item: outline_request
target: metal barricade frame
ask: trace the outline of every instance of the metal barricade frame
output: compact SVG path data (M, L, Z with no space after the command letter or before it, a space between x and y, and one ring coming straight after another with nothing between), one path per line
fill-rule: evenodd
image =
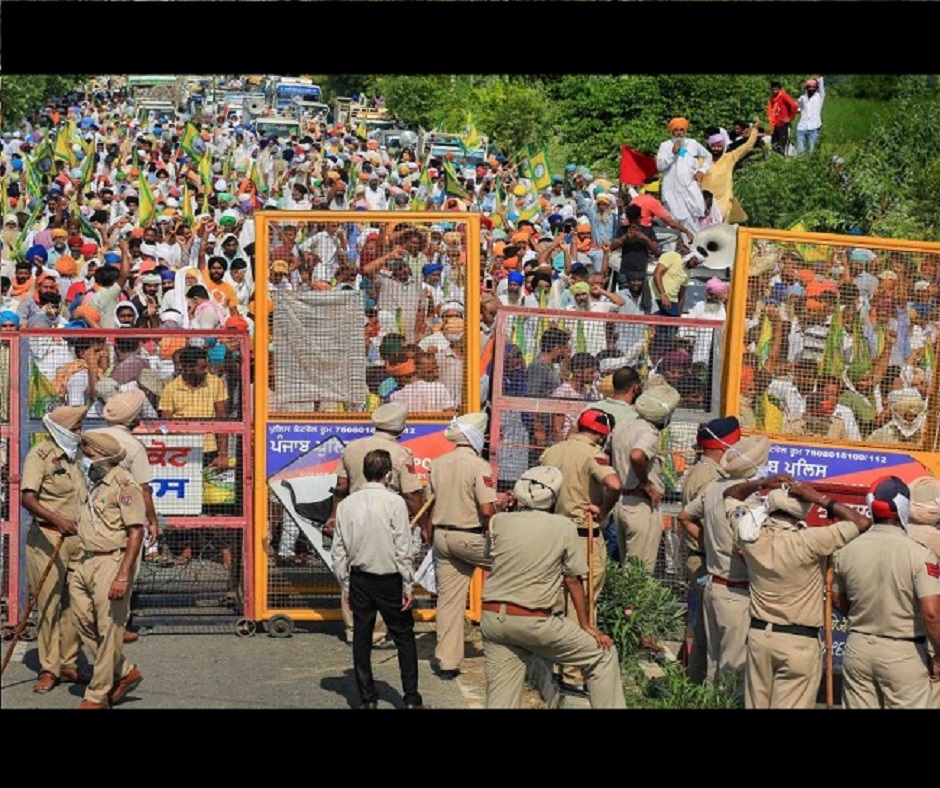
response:
M19 450L17 459L20 467L36 436L45 432L41 420L30 413L29 388L31 355L29 342L47 337L67 341L81 337L103 339L113 351L114 339L140 339L141 343L172 339L185 346L195 339L236 341L239 363L237 378L238 394L233 404L238 409L230 419L142 418L133 434L146 443L151 436L177 436L185 441L186 437L212 434L236 439L237 451L229 460L229 467L234 466L236 478L232 486L235 504L208 504L202 501L198 515L161 513L156 499L173 490L179 498L186 499L187 485L179 480L153 480L161 483L154 495L163 538L163 526L168 526L177 534L196 534L217 529L240 537L239 562L226 571L238 573L232 592L224 594L226 608L231 608L232 619L252 618L254 609L253 584L252 494L253 445L251 379L252 349L248 332L235 330L163 329L26 329L16 333L19 360L13 378L19 392L16 402L19 416ZM228 618L208 609L202 610L198 601L188 606L180 605L175 614L172 606L158 614L131 608L136 621L158 626L179 624L184 627L217 623L219 618ZM184 447L172 448L164 439L146 448L151 464L181 466ZM20 529L18 565L21 578L25 578L25 530ZM83 430L109 425L102 417L86 417ZM206 506L223 506L233 510L221 514L204 512ZM21 602L25 600L26 584L21 581L16 593ZM142 570L135 581L135 595L141 595ZM172 599L188 594L173 593L172 587L161 596ZM21 523L26 515L16 500L16 508ZM189 606L189 613L181 615L178 610ZM199 578L189 586L198 586Z
M363 411L303 412L273 411L268 387L272 334L266 318L273 302L266 286L270 269L271 227L276 224L330 223L379 224L413 223L422 224L448 223L465 225L465 280L464 327L466 342L463 401L457 413L479 410L480 306L480 214L457 212L264 211L256 214L255 297L256 331L255 388L254 545L255 564L254 577L255 618L268 623L268 630L275 634L292 629L294 621L340 621L340 606L323 607L276 604L277 598L339 597L338 586L332 575L312 584L303 578L293 579L294 569L273 567L269 551L273 529L270 508L272 469L275 465L268 458L269 443L285 435L289 441L320 440L322 445L338 437L361 437L371 432L370 413ZM423 412L408 420L409 437L422 446L425 460L450 448L441 435L452 415ZM317 467L317 475L329 475L339 462L338 450L334 444L328 459ZM285 582L290 591L278 595L272 585L272 576L276 570L287 577ZM434 614L433 608L421 607L415 610L416 620L431 620ZM416 465L422 461L416 450Z

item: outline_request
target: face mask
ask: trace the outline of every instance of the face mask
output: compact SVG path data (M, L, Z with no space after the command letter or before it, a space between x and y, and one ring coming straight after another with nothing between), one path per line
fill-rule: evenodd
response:
M462 338L463 334L457 333L445 333L444 336L447 341L453 343L458 341Z
M70 460L74 461L78 455L80 444L80 436L63 427L51 419L48 414L43 417L43 423L57 445L68 455Z

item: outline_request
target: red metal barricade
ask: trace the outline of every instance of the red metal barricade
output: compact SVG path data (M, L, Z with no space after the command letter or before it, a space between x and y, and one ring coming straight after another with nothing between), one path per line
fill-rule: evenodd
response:
M160 524L160 540L145 546L131 604L135 625L155 629L229 626L232 618L238 632L242 618L253 619L252 458L252 360L249 336L243 331L157 330L82 330L23 330L11 344L11 390L21 395L10 399L10 431L21 436L15 460L20 464L31 446L46 435L41 416L61 404L90 406L83 429L108 426L101 415L105 400L114 393L136 386L146 393L146 402L134 434L146 448L153 478L150 485ZM17 528L19 465L11 465L9 526L4 520L4 535L9 534L11 567L8 598L24 600L23 533ZM206 374L199 383L188 375ZM9 618L16 620L12 605Z

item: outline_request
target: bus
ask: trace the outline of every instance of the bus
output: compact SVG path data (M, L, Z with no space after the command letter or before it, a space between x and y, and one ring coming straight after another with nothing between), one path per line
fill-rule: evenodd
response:
M304 102L312 102L317 103L322 102L322 91L319 85L306 78L283 78L274 84L274 107L277 112L282 113L289 111L295 98L299 98Z

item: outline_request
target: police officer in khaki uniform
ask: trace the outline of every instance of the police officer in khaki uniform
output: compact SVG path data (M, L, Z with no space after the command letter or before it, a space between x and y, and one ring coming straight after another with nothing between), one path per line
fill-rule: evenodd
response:
M747 656L745 708L814 708L822 671L822 655L819 632L824 625L824 559L871 527L871 520L850 507L834 501L805 483L793 483L788 489L771 490L764 505L767 516L743 506L736 508L730 515L736 545L743 556L748 569L750 586L750 630L747 637ZM839 521L827 527L806 528L805 518L814 504L824 510L828 519Z
M352 441L345 447L341 461L336 471L337 481L333 498L333 510L324 530L328 534L332 534L338 503L348 495L361 489L367 482L363 470L363 462L366 455L376 449L383 449L389 452L393 462L392 478L387 488L401 494L405 501L411 518L420 510L423 501L422 486L416 474L413 455L410 450L398 442L405 428L408 412L404 406L398 403L391 403L380 406L372 414L372 422L375 428L374 435ZM353 645L353 618L347 595L343 594L341 598L341 608L345 626L347 643ZM382 643L386 637L386 629L383 619L379 614L373 636L374 645Z
M940 558L928 548L908 536L905 530L909 519L910 491L902 480L893 476L876 482L868 497L874 524L868 532L835 554L833 606L848 617L849 633L843 658L843 704L845 708L940 708ZM928 640L932 650L932 657L927 651Z
M594 524L592 552L593 570L593 588L588 590L592 595L594 609L588 609L589 621L595 620L596 604L604 584L607 554L602 530L597 524L602 523L611 511L621 491L621 482L602 447L615 427L615 419L605 412L595 409L588 409L581 414L575 426L576 431L565 440L546 449L541 456L541 464L561 469L563 479L555 506L555 513L570 518L575 524L578 534L582 539L584 565L588 566L588 541L591 531L588 518L592 516ZM583 685L581 670L567 665L562 672L563 683L576 690ZM564 588L557 604L573 622L578 622L577 612L568 589ZM586 573L581 579L586 583L590 576Z
M480 455L483 449L488 418L484 412L473 412L456 418L443 434L446 439L456 444L455 449L431 461L429 475L429 491L435 498L422 524L425 541L433 541L437 590L435 659L438 677L448 680L457 678L464 653L464 619L471 576L477 567L488 568L491 564L487 549L489 520L496 512L496 479L491 467Z
M514 486L513 497L519 508L515 512L495 514L490 523L493 567L484 587L481 625L486 675L486 708L520 708L527 661L531 654L550 663L576 666L583 671L592 708L625 708L625 703L617 650L608 636L591 625L582 578L587 572L582 542L571 519L551 513L564 479L561 470L550 466L538 466L525 472ZM577 612L577 626L569 619L551 613L563 583Z
M136 666L124 657L122 640L128 616L135 569L142 545L146 511L140 486L120 464L125 454L117 440L109 435L91 432L81 438L86 470L91 486L87 501L79 516L79 533L83 554L70 582L72 608L81 639L94 657L94 671L79 708L103 709L120 702L142 681L142 675Z
M131 432L139 423L146 396L140 388L134 388L124 392L116 393L107 399L102 414L109 426L94 431L112 436L118 441L125 453L125 457L121 462L121 466L128 471L140 486L144 500L147 517L147 529L145 535L145 544L148 550L153 549L155 556L159 532L159 526L150 486L153 479L152 468L148 458L146 446ZM136 642L139 638L138 633L125 630L124 643ZM135 574L139 572L139 557Z
M611 439L611 458L622 485L622 496L614 508L619 552L622 565L633 555L643 559L650 573L654 569L662 538L663 520L660 506L665 489L662 474L662 460L660 452L660 431L666 427L680 399L679 391L666 384L658 384L646 389L637 399L635 405L638 417L614 430Z
M728 478L716 480L707 485L703 493L680 512L679 519L683 528L690 528L690 521L702 521L702 537L705 549L705 562L709 577L703 595L707 648L707 679L713 682L725 674L733 674L736 680L735 694L742 699L744 695L746 656L746 642L750 621L750 606L748 572L743 559L735 549L733 533L728 516L735 506L744 503L756 503L756 493L760 488L777 489L781 484L793 482L791 477L783 475L752 481L741 481L759 473L769 454L770 442L765 436L753 435L728 448L719 464Z
M80 456L80 431L87 408L62 406L44 416L42 420L51 437L30 448L22 466L21 504L30 515L26 540L26 569L31 592L36 596L37 640L40 672L32 690L39 693L49 692L61 681L87 681L89 677L79 674L77 663L81 642L69 609L69 577L82 553L78 532L78 518L87 501L87 484L78 461ZM60 541L63 545L41 588L36 588Z
M683 540L687 552L686 563L686 576L692 601L692 643L688 658L687 673L690 680L698 684L703 683L707 674L706 637L702 605L703 599L704 579L707 575L701 538L701 521L690 519L681 520ZM700 496L709 483L717 479L726 478L720 462L727 448L741 440L741 429L737 418L732 416L712 420L700 426L697 435L697 443L702 454L683 479L681 498L682 507L686 506Z

